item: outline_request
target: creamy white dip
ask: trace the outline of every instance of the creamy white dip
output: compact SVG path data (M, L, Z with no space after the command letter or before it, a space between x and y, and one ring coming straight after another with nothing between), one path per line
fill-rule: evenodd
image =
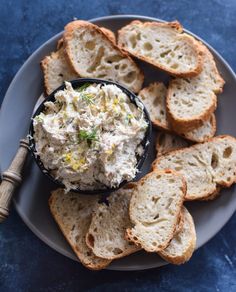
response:
M137 154L142 156L143 148L140 144L144 137L147 126L143 112L142 104L133 105L129 98L121 89L114 85L88 84L74 90L70 83L66 82L66 89L55 94L55 102L45 102L46 109L33 119L35 145L37 153L44 165L54 177L63 183L68 191L76 188L89 190L110 187L116 187L124 180L130 181L135 177L137 170Z

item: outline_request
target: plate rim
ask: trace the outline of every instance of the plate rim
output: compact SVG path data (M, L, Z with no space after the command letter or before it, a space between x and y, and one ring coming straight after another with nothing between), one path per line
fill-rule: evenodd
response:
M13 200L14 206L17 212L27 227L41 240L51 248L55 251L62 255L67 257L75 261L80 261L75 257L73 257L70 253L63 249L59 246L55 246L55 243L53 242L37 229L33 225L24 214L16 203L14 199ZM23 64L19 69L15 75L10 83L8 88L4 96L1 107L0 114L4 111L6 100L5 98L11 90L11 87L13 87L17 81L18 78L22 73L27 65L27 63L37 55L40 50L48 44L60 38L63 33L63 30L52 37L42 44L27 58ZM125 18L135 19L139 18L143 21L153 21L166 22L158 18L150 17L141 15L125 14L117 15L105 16L93 18L88 20L90 22L94 22L107 20L118 19L127 19ZM219 59L226 67L229 71L236 83L236 75L234 71L229 64L213 47L200 37L186 29L184 31L193 36L204 43ZM165 263L161 264L146 264L142 269L125 266L122 268L117 268L112 266L105 269L109 270L126 271L143 270L160 267L165 265L169 263ZM199 246L197 247L199 248L213 238L227 223L230 219L236 210L236 206L229 215L228 212L227 220L220 228L216 228L215 232L213 232L211 237Z

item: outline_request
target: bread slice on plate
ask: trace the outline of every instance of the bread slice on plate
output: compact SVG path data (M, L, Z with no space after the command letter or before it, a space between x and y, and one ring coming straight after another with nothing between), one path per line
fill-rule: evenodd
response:
M65 57L64 51L63 44L61 40L59 40L58 45L59 48L56 52L52 52L50 55L45 57L41 62L41 66L43 71L44 77L44 82L46 94L48 95L54 91L56 89L63 84L64 81L69 81L78 78L79 76L73 69L69 63L67 61Z
M156 141L156 145L157 157L158 157L172 151L184 148L189 146L190 144L188 141L181 137L174 134L169 133L165 132L158 132Z
M193 219L191 215L185 207L183 207L181 211L181 213L183 217L183 226L180 232L174 236L167 247L163 250L157 253L168 262L174 264L182 264L189 260L191 257L193 253L196 246L196 234L195 227Z
M195 76L199 74L202 68L202 63L201 50L197 41L192 37L183 32L183 29L180 23L176 21L167 23L153 22L143 22L136 20L126 26L120 29L118 33L118 45L125 50L134 56L153 65L162 70L163 70L172 75L186 77Z
M111 260L124 257L141 249L134 244L125 240L125 234L126 228L131 226L129 215L129 206L132 193L132 189L123 188L111 194L108 199L108 205L104 203L103 204L99 204L95 207L91 223L86 238L87 245L90 247L94 254L102 258Z
M217 191L218 187L229 187L236 182L236 139L231 136L224 135L215 137L204 143L195 145L168 153L156 159L153 164L153 169L157 170L172 169L183 175L187 183L187 193L185 199L188 200L201 200L208 197Z
M218 71L213 57L209 50L204 45L199 43L203 52L203 69L199 75L195 77L186 79L178 78L171 81L168 88L167 97L167 109L170 121L174 129L184 130L185 131L200 126L202 122L207 120L216 109L217 102L216 93L220 93L223 89L224 81L221 77Z
M104 27L100 27L100 28L104 34L106 34L107 37L115 44L116 44L116 37L113 31L111 31L111 30Z
M210 138L214 137L214 136L216 132L216 118L214 113L212 114L211 114L210 118L203 122L202 125L196 128L189 131L183 131L175 129L174 131L179 135L184 138L189 140L190 141L199 143L208 141Z
M65 48L68 59L75 71L82 77L91 77L111 80L122 84L134 92L138 92L141 88L144 77L142 72L128 54L123 51L118 47L114 43L99 27L91 23L85 21L81 21L74 21L66 25L64 35Z
M179 130L174 127L169 121L166 108L166 102L167 88L163 83L159 82L155 82L142 89L139 93L139 97L141 101L142 101L149 112L152 122L154 125L162 130L174 132L183 137L191 141L196 142L204 142L213 137L216 131L216 120L214 114L211 115L208 120L204 121L200 126L192 130L188 131Z
M186 191L186 184L182 176L172 171L164 170L166 171L154 171L148 174L139 181L133 193L130 204L130 216L133 227L127 229L126 234L126 238L149 252L157 252L167 247L168 243L174 236L179 219L181 209Z
M54 218L65 237L83 265L88 268L94 270L98 270L102 269L106 267L110 264L111 260L102 259L94 255L90 248L86 245L85 238L87 231L88 231L92 216L92 212L99 198L98 196L90 195L81 195L77 193L69 192L71 193L66 193L61 189L53 191L49 200L49 204L50 210Z

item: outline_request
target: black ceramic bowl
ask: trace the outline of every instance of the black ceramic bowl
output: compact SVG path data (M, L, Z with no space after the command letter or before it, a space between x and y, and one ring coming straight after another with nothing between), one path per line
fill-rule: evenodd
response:
M56 179L50 174L50 170L46 169L43 164L39 156L37 155L35 147L34 134L33 119L42 112L44 111L45 107L45 102L50 101L56 101L54 96L57 91L65 89L65 85L62 85L49 95L39 106L35 112L32 118L29 131L29 141L30 149L37 164L43 173L45 175L58 186L63 187L65 186L60 181ZM131 102L136 105L136 100L142 103L137 97L137 96L126 88L114 82L100 79L86 78L82 78L76 80L70 81L74 89L80 87L85 83L108 84L113 84L120 88L129 97ZM144 138L141 144L144 148L144 152L143 152L142 156L138 157L137 168L139 170L141 170L143 164L147 156L152 132L152 125L150 120L149 113L144 106L144 113L146 122L147 120L148 126ZM73 189L72 191L85 194L94 194L103 193L105 194L116 190L120 188L125 185L129 181L123 181L118 187L114 188L107 188L96 190L87 190Z

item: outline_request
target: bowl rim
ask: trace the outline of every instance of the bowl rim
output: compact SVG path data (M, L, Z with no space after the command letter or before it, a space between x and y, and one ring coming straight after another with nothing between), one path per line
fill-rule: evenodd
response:
M148 155L148 151L151 140L152 134L152 124L149 113L143 103L136 94L131 91L124 86L118 83L113 81L96 78L79 78L68 81L72 86L74 88L81 87L84 83L108 84L115 85L121 89L129 98L131 102L137 106L137 101L142 104L144 115L146 121L148 126L145 132L145 136L140 144L143 146L144 150L141 156L138 158L136 166L138 170L133 180L129 181L124 180L118 186L114 188L110 188L89 190L82 190L78 188L69 190L81 194L95 195L93 194L102 194L106 195L119 189L129 183L135 181L138 174L141 170L144 163ZM58 91L66 89L65 81L64 83L47 96L45 98L40 104L34 112L32 116L30 124L28 133L29 147L31 153L37 165L43 174L59 187L64 189L65 185L61 181L57 179L51 174L49 170L45 168L43 163L38 155L35 147L34 132L33 119L42 112L45 108L45 103L49 101L55 101L55 95Z

